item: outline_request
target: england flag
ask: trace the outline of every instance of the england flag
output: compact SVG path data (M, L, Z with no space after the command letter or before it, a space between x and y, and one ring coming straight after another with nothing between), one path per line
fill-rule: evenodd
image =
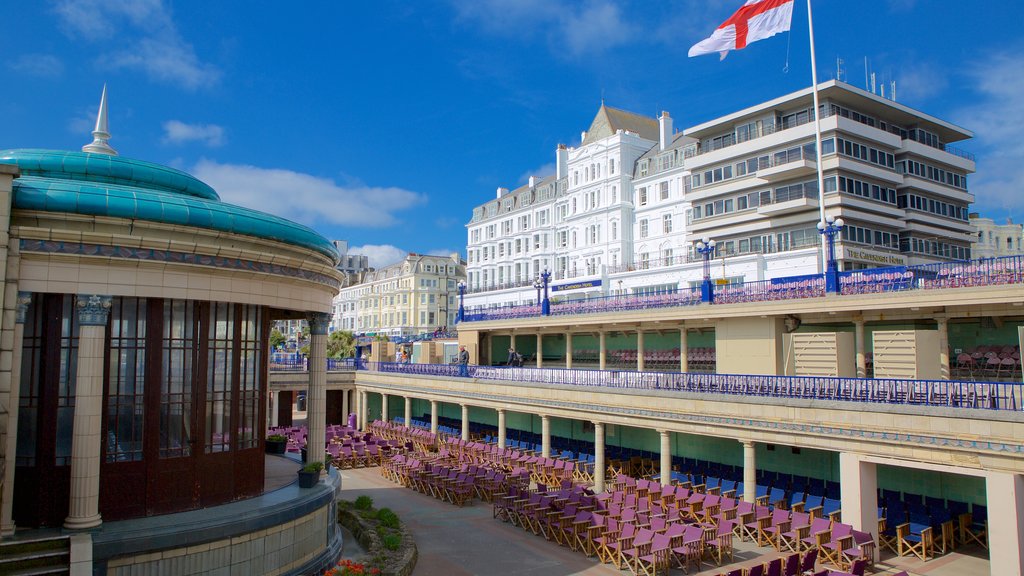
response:
M720 25L710 36L690 48L687 56L691 57L718 52L723 60L730 50L742 49L752 42L768 38L778 33L788 31L790 27L794 0L748 0L745 4L727 20Z

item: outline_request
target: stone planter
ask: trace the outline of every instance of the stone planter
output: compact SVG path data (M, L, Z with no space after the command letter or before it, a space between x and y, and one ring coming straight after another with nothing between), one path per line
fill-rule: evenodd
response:
M283 454L286 452L287 444L287 440L280 441L272 440L265 440L265 453L270 454Z
M300 488L312 488L319 482L320 476L320 471L312 472L308 472L300 470L297 473Z

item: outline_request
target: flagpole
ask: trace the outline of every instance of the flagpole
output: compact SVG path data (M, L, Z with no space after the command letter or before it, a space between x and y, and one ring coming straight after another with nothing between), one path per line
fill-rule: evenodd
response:
M811 0L807 0L807 4L812 82L812 89L814 113L817 175L819 210L820 223L824 225L826 221L824 199L824 181L822 163L822 145L820 121L820 113L817 76L816 71L815 46L811 7ZM821 234L821 271L825 274L827 263L827 240L824 234Z

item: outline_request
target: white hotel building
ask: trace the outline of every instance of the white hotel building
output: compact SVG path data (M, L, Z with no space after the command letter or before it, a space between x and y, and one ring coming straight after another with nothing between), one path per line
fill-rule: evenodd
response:
M694 286L702 279L702 263L692 247L704 236L718 242L711 276L717 280L751 281L822 272L821 238L815 226L820 219L811 88L806 89L675 133L668 113L656 119L602 106L578 147L556 149L556 174L511 191L499 188L496 199L474 209L468 228L466 307L535 302L534 278L545 268L552 272L552 297L577 298ZM967 175L975 170L973 158L949 145L973 136L965 129L838 81L819 84L824 176L824 213L845 220L846 228L837 239L837 259L844 270L969 258L974 229L967 219L973 196L967 189Z

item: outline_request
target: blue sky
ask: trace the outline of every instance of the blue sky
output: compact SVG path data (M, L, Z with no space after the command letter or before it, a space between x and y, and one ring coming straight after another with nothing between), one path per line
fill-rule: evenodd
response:
M464 250L471 208L494 197L497 186L513 187L552 172L556 144L577 144L601 103L653 116L667 109L681 129L810 85L806 2L797 0L792 32L753 44L720 62L714 55L687 59L686 52L742 4L742 0L469 0L275 3L262 1L63 0L12 4L4 13L0 148L78 149L89 140L102 85L108 83L112 145L124 156L168 164L191 172L214 186L226 201L262 209L310 225L328 237L347 240L381 266L409 251L432 254ZM880 82L896 81L898 101L975 131L975 139L958 145L976 154L978 172L969 183L978 200L973 209L998 220L1024 221L1024 52L1024 3L1013 1L910 0L814 1L819 80L836 77L836 57L844 59L844 80L863 88L865 56Z

